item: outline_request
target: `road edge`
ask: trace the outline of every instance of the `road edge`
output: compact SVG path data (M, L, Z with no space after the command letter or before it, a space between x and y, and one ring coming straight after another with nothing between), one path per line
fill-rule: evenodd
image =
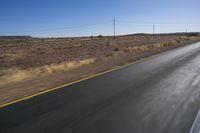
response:
M87 77L77 80L61 85L57 87L51 88L41 92L36 93L26 97L18 99L19 100L14 100L10 102L0 105L0 109L13 104L23 101L30 99L37 96L51 92L62 88L65 87L81 82L87 80L103 75L108 73L113 72L117 70L119 70L128 66L144 62L145 61L152 59L161 55L162 54L166 54L174 50L185 47L192 44L197 43L200 41L195 41L197 42L192 42L188 44L183 44L185 45L180 46L170 49L167 50L160 53L157 53L148 57L143 58L121 66L113 68L103 72L95 74L91 76Z

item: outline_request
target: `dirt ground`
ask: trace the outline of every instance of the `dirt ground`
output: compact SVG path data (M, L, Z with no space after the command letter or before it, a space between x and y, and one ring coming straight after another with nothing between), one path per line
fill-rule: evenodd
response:
M115 38L111 37L93 37L71 38L60 38L22 39L1 39L0 42L0 105L5 103L25 97L48 89L54 87L73 81L99 73L109 69L129 63L164 51L189 44L200 40L200 36L176 35L129 35L125 36L119 36Z

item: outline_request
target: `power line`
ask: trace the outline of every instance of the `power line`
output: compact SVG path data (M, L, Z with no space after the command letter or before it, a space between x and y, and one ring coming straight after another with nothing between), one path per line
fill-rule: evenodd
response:
M29 30L25 31L14 31L17 32L28 32L35 33L49 31L65 30L69 30L72 29L70 30L77 29L84 28L96 26L101 25L107 24L111 24L111 21L107 21L99 23L88 24L80 25L65 27L56 28L50 29L41 29L37 31L27 31ZM2 32L5 33L10 33L8 32Z
M200 25L200 22L157 22L143 21L130 21L122 20L118 20L117 23L122 23L127 24L131 23L129 24L150 24L148 25L152 24L151 25L156 23L158 25L173 25L174 23L174 25L178 24L185 25L189 24L190 25Z
M106 25L110 27L113 27L113 35L115 38L116 34L116 24L118 27L121 23L122 24L126 25L130 27L129 24L134 24L135 26L142 25L142 26L147 25L151 28L153 24L153 31L152 33L155 34L155 29L157 32L157 27L167 28L179 25L185 25L185 27L183 27L184 32L186 28L186 31L186 33L188 29L187 29L189 25L192 26L200 25L200 23L190 22L191 23L186 22L188 23L183 22L185 23L166 22L162 22L156 23L156 26L154 22L149 22L131 21L117 20L117 22L115 18L113 18L113 20L101 22L99 23L84 24L69 26L59 25L63 27L48 29L40 29L36 31L20 31L10 32L10 33L14 34L24 33L22 34L29 32L29 34L32 33L39 33L47 31L51 31L64 30L66 31L67 29L68 31L71 30L85 28L89 29L95 26L97 27L101 26ZM0 33L4 33L9 34L9 32L2 32ZM110 29L110 33L112 34L112 32ZM151 32L151 30L149 31Z

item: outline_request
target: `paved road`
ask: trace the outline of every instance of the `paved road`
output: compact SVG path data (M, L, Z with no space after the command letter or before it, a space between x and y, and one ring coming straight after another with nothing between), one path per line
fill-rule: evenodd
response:
M173 50L169 52L166 52L152 59L133 65L131 65L122 69L94 78L45 94L0 109L0 132L3 133L188 133L190 130L197 114L200 108L200 43L195 43L195 44Z

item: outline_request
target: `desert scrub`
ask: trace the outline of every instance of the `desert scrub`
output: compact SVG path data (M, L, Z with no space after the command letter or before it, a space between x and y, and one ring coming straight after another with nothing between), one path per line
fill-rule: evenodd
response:
M171 46L175 44L172 42L162 42L164 43L160 43L148 45L134 46L131 47L130 45L129 47L124 49L123 51L126 53L127 52L136 52L145 51L153 49L160 48L168 46Z
M176 38L176 42L179 43L182 41L178 39L177 40Z
M113 57L113 53L109 53L104 56L108 58L110 57Z
M143 45L141 46L129 46L129 47L124 49L124 52L131 52L144 51L150 48L147 48L150 46L146 45Z
M18 60L25 58L25 55L22 53L5 53L0 55L0 60L3 60L8 62Z
M162 43L161 44L161 45L166 46L171 46L175 44L172 42L164 42Z
M117 48L114 48L113 52L114 51L119 51L121 49Z

